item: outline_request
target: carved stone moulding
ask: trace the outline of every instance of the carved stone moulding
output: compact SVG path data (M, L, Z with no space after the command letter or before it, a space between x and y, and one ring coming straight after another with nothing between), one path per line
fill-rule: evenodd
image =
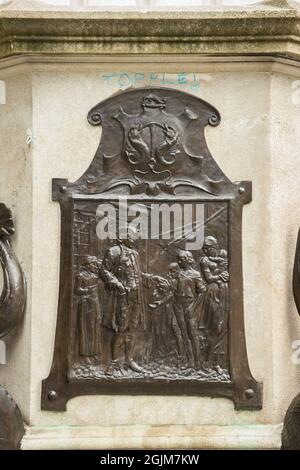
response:
M262 385L254 380L248 367L244 327L241 227L243 205L251 201L251 182L233 183L226 177L209 152L204 135L205 125L217 126L220 121L219 112L212 106L197 97L173 89L161 88L138 88L116 94L93 108L88 115L89 124L102 126L102 137L95 156L86 172L74 183L59 179L53 179L53 199L61 204L61 259L59 304L53 363L49 377L42 383L42 408L48 410L65 410L68 399L79 395L102 394L143 394L196 395L231 398L237 409L257 409L262 407Z

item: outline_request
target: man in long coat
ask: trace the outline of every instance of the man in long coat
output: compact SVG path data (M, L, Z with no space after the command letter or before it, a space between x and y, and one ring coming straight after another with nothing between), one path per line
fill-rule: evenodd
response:
M145 330L146 324L145 304L144 287L150 287L153 282L166 283L166 280L158 276L142 272L139 253L134 248L135 242L137 235L133 232L129 232L127 239L122 240L118 240L116 244L107 250L104 256L100 271L100 275L106 287L111 293L109 297L108 304L104 316L102 325L113 330L114 334L112 344L112 360L118 363L124 353L125 357L125 364L135 372L143 372L143 368L137 364L134 358L134 348L138 331Z

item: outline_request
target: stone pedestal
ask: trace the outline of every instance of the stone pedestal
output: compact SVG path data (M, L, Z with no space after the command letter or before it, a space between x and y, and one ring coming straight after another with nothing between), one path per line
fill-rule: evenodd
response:
M300 370L295 349L300 340L300 326L292 296L292 270L295 245L300 219L299 189L300 107L299 45L279 38L275 45L268 33L267 21L283 35L293 33L297 19L297 11L287 8L259 7L255 13L236 10L230 14L211 12L179 15L175 25L173 14L123 15L98 13L34 12L10 13L9 6L0 10L1 35L6 38L0 47L1 113L0 138L1 163L0 180L1 200L11 207L15 216L17 228L14 246L28 280L28 301L25 324L7 342L9 366L0 365L0 381L18 401L28 428L22 444L24 449L179 448L280 448L281 423L289 403L299 390ZM87 396L71 399L66 412L41 412L41 382L49 375L53 352L58 296L60 235L59 205L51 201L51 181L53 177L76 180L87 168L97 148L101 129L91 127L86 120L87 113L97 103L121 89L140 86L167 86L192 93L208 101L220 111L222 120L218 129L207 129L206 137L210 150L223 170L233 181L253 180L253 202L244 208L243 231L243 259L246 339L251 370L256 379L264 383L263 409L259 411L235 411L232 402L227 399L179 396ZM241 39L241 17L249 39ZM130 38L123 35L131 23ZM263 23L266 38L259 37ZM62 39L74 29L71 39ZM86 34L82 36L83 20Z

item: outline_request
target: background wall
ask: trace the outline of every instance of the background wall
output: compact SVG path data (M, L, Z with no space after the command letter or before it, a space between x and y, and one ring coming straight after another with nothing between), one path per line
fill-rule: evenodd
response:
M195 445L191 437L193 426L238 426L246 434L250 425L270 425L282 422L284 413L291 399L299 389L300 367L292 362L292 342L300 337L300 323L292 300L291 277L295 244L300 217L297 177L297 150L300 146L300 129L297 116L297 75L286 70L273 73L268 65L260 62L220 64L179 61L166 64L162 56L160 62L147 60L134 63L130 58L94 64L38 64L26 67L27 75L7 78L8 89L12 89L5 106L0 106L0 113L6 113L0 127L1 163L1 198L12 207L17 218L16 250L26 272L29 283L29 299L25 329L14 346L8 369L0 365L0 382L9 385L32 429L28 431L33 439L47 427L60 426L72 433L70 426L98 427L95 436L99 436L99 429L112 436L119 432L123 435L130 426L139 437L145 432L164 442L163 435L168 436L180 428L181 442L187 437L189 443ZM172 87L195 94L215 106L221 112L222 120L218 128L207 128L206 137L212 154L230 180L253 180L253 202L244 208L243 246L245 319L249 361L253 376L264 383L264 408L259 411L235 411L231 400L195 397L97 396L75 398L69 402L67 412L57 413L40 411L41 381L48 376L52 360L57 311L60 237L60 220L59 205L51 201L51 181L53 177L75 180L85 171L94 155L100 139L101 128L88 125L86 115L95 104L121 89L147 85ZM32 120L33 142L24 154L24 132ZM21 395L15 382L16 375L23 390ZM198 435L198 445L205 438ZM257 446L260 440L256 430ZM144 445L142 438L137 445Z

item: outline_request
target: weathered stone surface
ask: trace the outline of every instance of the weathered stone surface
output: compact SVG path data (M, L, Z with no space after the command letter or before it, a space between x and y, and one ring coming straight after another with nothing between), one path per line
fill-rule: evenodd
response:
M177 13L152 13L145 15L131 14L72 12L10 12L8 7L0 10L0 37L5 38L1 55L13 58L1 61L1 78L6 83L6 105L1 106L1 186L6 202L14 208L19 227L14 243L28 277L29 285L28 314L13 349L9 347L10 367L1 367L1 380L16 399L29 426L22 448L82 448L133 447L154 448L245 447L280 448L281 423L288 405L299 389L299 366L292 362L293 342L299 338L300 326L292 298L291 277L295 242L300 218L298 173L300 136L299 115L299 70L292 61L262 57L256 55L300 57L297 40L299 15L295 9L267 4L248 14L245 9L181 14L182 20L176 23ZM59 211L50 198L52 175L74 180L85 170L99 142L99 128L91 129L86 122L86 114L93 104L128 86L148 85L153 73L159 80L174 81L174 75L187 73L187 83L174 85L213 103L221 112L223 119L217 137L208 131L207 140L222 169L236 181L250 177L253 181L253 202L245 211L244 229L245 319L250 362L256 377L265 382L264 410L252 412L235 412L229 400L198 397L132 396L79 397L69 402L67 413L55 413L40 411L40 383L49 373L53 348L57 305L59 253ZM207 54L236 54L237 58L203 58ZM228 152L229 115L234 117L230 138L231 152ZM123 84L124 76L134 79L143 76L143 81ZM199 88L192 89L194 73L199 80ZM173 55L159 56L161 50ZM70 36L64 37L64 27ZM181 51L191 55L177 55ZM152 52L158 56L144 56ZM41 55L32 57L34 51Z

